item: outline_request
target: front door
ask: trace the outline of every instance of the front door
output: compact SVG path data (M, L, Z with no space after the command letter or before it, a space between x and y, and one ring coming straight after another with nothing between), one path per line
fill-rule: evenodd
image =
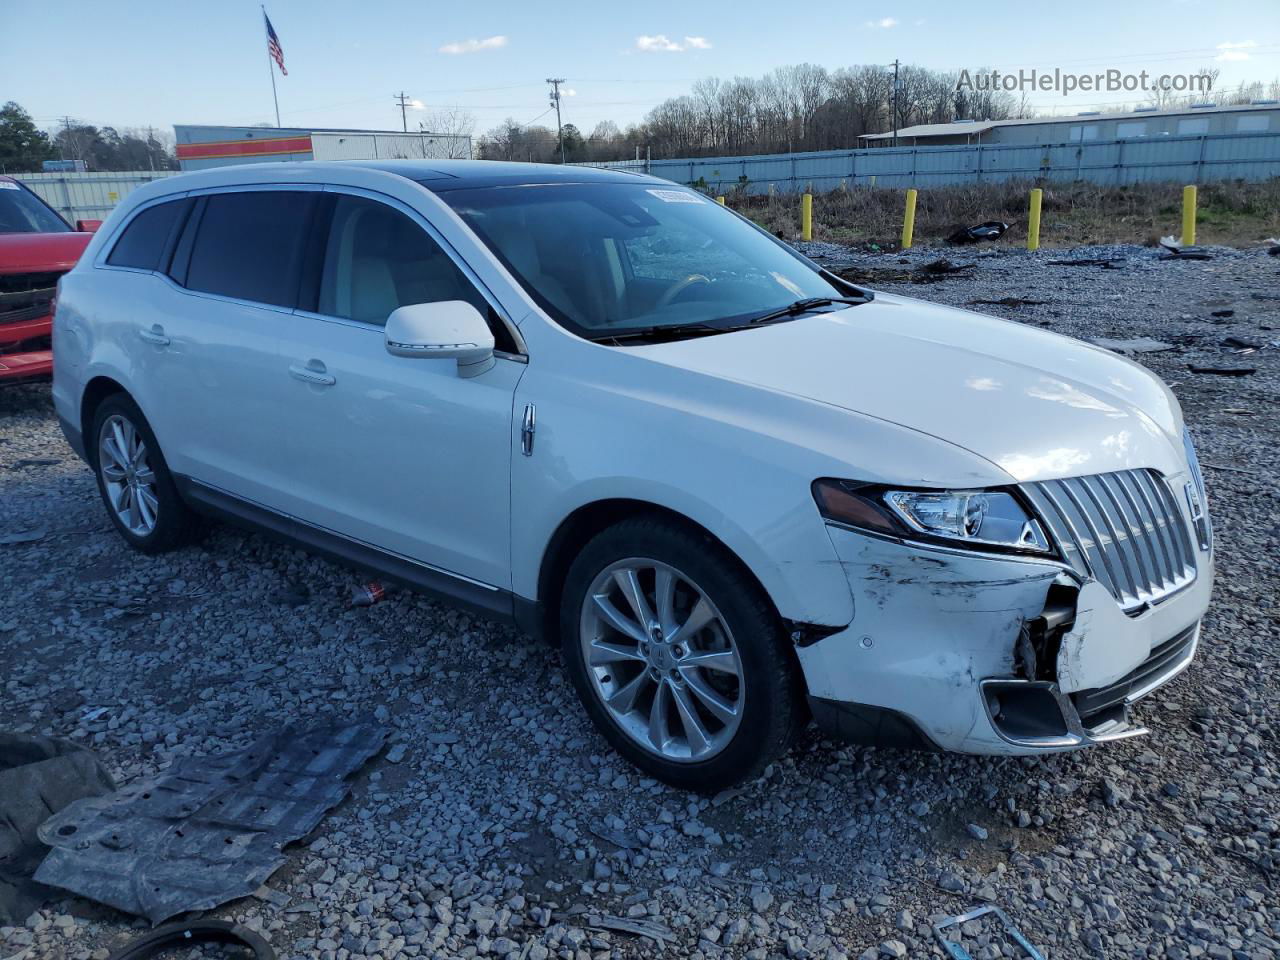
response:
M319 270L310 291L304 280L303 306L311 295L315 309L294 313L279 326L281 401L292 429L280 438L279 460L287 474L288 512L311 524L463 578L505 590L510 588L510 469L513 446L512 403L525 364L502 356L484 375L461 379L454 360L395 357L386 352L382 330L391 311L405 304L465 299L485 313L490 305L414 213L379 200L348 194L327 194L324 218L329 227L312 253Z

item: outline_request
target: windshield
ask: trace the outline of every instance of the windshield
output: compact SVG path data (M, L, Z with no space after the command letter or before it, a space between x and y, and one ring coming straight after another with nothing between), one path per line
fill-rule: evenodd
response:
M44 233L69 232L71 227L35 196L12 180L0 180L0 233Z
M849 297L854 288L838 288L811 264L725 208L686 188L642 183L551 184L464 189L439 193L482 239L551 316L573 332L591 339L608 339L625 330L676 327L726 328L777 312L801 299Z

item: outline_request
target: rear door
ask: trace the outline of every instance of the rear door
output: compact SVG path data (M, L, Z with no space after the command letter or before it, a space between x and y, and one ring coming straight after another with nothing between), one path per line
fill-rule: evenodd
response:
M162 316L142 325L138 334L153 366L147 380L157 386L155 410L145 411L154 424L172 470L231 493L281 509L279 439L292 428L286 411L279 406L280 381L287 376L280 368L277 348L282 322L296 306L303 252L320 192L318 187L254 187L198 194L185 229L175 246L168 269Z

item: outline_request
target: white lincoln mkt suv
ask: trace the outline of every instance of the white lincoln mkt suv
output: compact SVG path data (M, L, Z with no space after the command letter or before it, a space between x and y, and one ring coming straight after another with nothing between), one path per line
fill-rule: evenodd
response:
M1039 329L853 287L699 193L653 178L593 169L471 161L259 164L193 173L144 185L120 204L58 289L54 336L56 408L68 440L93 468L111 521L130 544L148 554L184 544L204 513L241 522L548 638L561 646L566 668L591 719L618 751L654 778L709 791L759 773L810 721L848 740L990 754L1026 754L1070 749L1143 733L1129 707L1192 662L1212 583L1211 533L1201 478L1176 398L1141 365Z

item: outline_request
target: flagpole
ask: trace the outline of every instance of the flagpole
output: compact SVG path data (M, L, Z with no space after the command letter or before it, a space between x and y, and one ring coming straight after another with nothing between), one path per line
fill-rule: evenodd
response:
M268 63L272 89L277 128L281 127L276 86L274 75L274 66L269 47L268 48ZM260 4L264 17L264 26L267 21L265 10L265 6Z

